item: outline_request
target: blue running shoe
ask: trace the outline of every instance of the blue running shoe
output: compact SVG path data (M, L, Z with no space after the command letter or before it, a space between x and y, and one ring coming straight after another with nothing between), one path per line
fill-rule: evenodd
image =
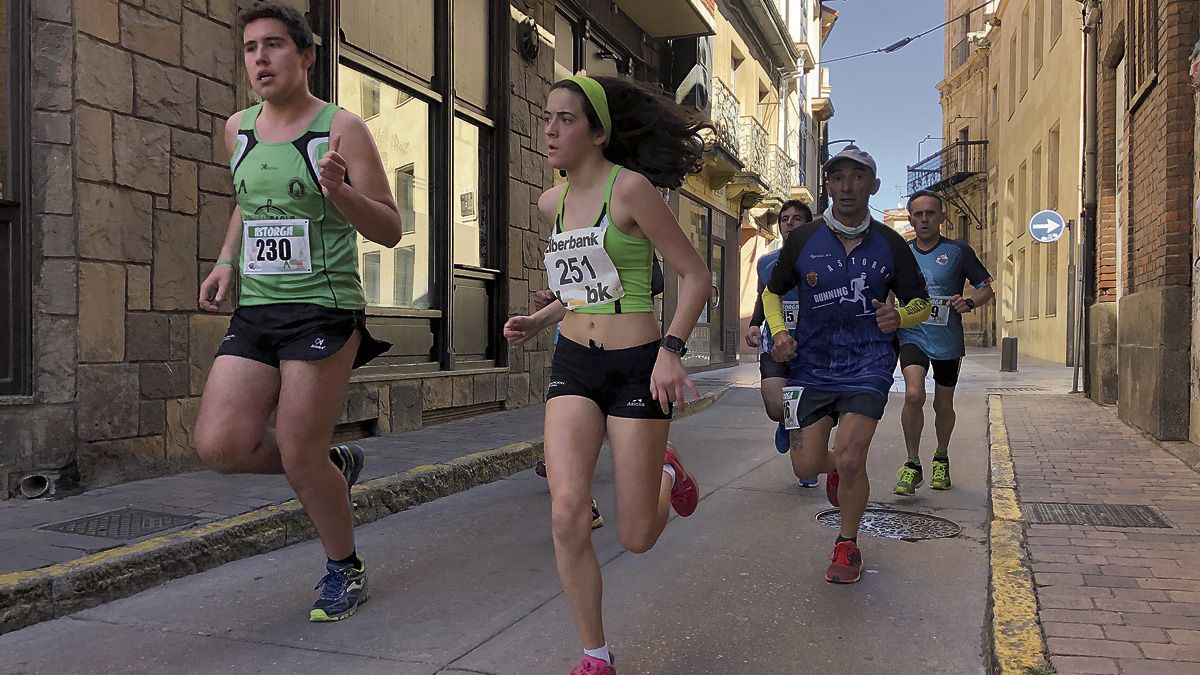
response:
M327 572L314 588L322 590L321 595L315 602L309 616L311 622L334 622L348 618L356 612L359 606L368 599L367 581L364 563L360 559L358 567L327 562Z
M790 449L790 434L783 424L779 422L775 435L775 445L778 452L782 454L787 454Z
M819 484L819 476L808 478L802 478L798 479L798 483L801 487L806 488L816 488Z
M340 445L330 448L330 459L341 472L346 480L348 492L357 482L365 463L365 455L360 445Z

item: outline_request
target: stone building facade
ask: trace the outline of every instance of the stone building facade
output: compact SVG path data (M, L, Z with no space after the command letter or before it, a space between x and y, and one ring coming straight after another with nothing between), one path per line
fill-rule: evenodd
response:
M234 205L222 133L225 118L250 101L240 56L236 14L249 0L5 0L4 28L10 38L2 73L10 95L4 188L11 202L0 202L0 252L13 261L0 277L6 320L0 330L0 445L0 500L15 494L22 478L33 473L90 487L198 468L190 437L209 366L229 316L198 311L198 288L218 253ZM577 22L569 48L583 59L612 52L628 75L665 82L664 56L672 25L712 32L699 18L713 10L711 1L670 0L639 24L643 3L602 0L404 0L288 0L308 13L320 39L312 89L365 117L396 176L397 202L415 218L414 253L362 251L359 266L373 301L367 315L373 331L398 345L390 354L355 373L335 437L343 438L402 431L443 420L542 401L550 359L550 335L513 350L499 336L505 317L528 311L531 292L546 287L541 254L547 232L536 211L537 198L555 179L546 163L540 113L555 72L556 24L565 14ZM428 130L417 145L380 105L419 106ZM403 35L380 34L374 25L405 26ZM406 22L390 16L403 9Z

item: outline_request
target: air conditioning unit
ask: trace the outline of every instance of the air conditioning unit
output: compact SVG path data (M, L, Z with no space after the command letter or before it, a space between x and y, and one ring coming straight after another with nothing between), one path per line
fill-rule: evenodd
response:
M671 40L670 84L674 87L675 98L678 103L694 108L708 116L710 112L712 57L712 37L692 37Z

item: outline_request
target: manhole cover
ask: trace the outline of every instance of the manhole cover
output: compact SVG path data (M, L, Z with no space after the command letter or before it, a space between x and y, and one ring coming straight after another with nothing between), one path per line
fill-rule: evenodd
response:
M68 521L43 526L37 529L73 534L114 539L134 539L196 522L198 518L189 516L127 508L114 511L92 515Z
M1142 505L1045 503L1025 503L1023 507L1026 516L1031 523L1117 527L1171 528L1171 524L1154 508Z
M960 526L949 520L919 513L879 508L868 508L864 514L859 531L878 537L907 540L913 540L955 537L961 532ZM821 523L833 528L840 528L841 524L840 510L832 509L819 513L816 518Z
M991 387L987 388L987 392L1037 392L1046 391L1043 387L1033 386L1015 387Z

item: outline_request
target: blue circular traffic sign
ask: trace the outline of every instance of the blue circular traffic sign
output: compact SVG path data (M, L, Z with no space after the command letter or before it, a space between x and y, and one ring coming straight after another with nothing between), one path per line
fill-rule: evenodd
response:
M1056 241L1065 233L1066 223L1062 216L1053 210L1044 210L1035 214L1029 221L1028 230L1032 238L1042 243L1052 243Z

